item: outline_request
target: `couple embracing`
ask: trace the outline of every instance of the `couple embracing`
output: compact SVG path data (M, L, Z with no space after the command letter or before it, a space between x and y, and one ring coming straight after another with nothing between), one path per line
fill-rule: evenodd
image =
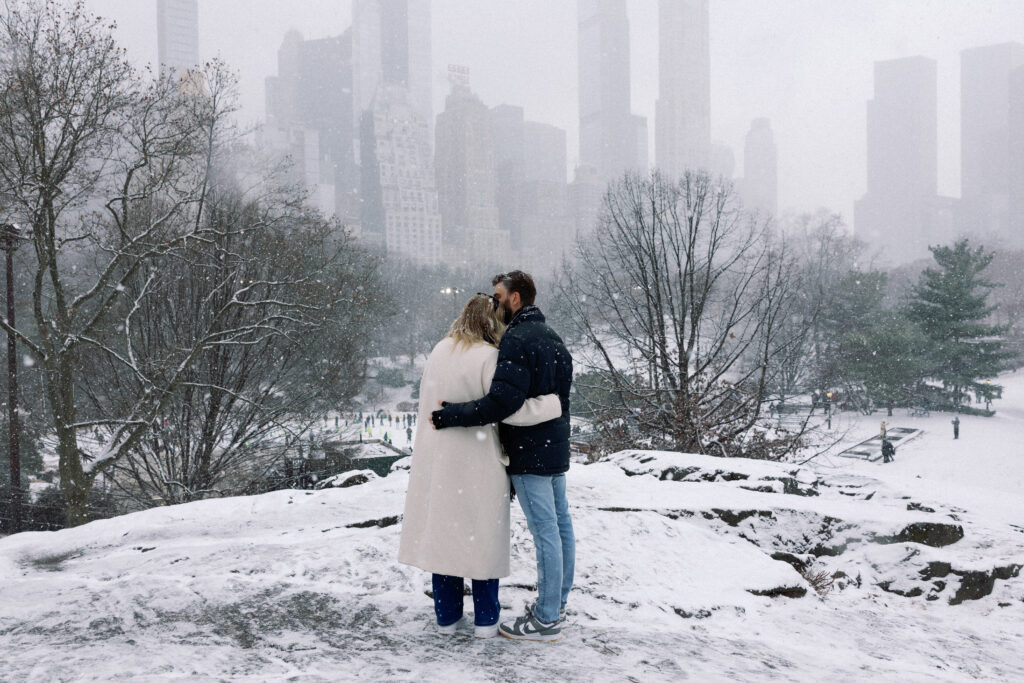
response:
M431 571L437 628L443 633L454 633L463 619L464 584L467 577L472 583L475 631L478 637L501 635L515 640L558 641L574 573L575 543L566 494L566 473L569 468L569 395L572 378L572 359L561 339L546 323L542 313L534 304L536 290L532 277L521 271L512 271L493 278L493 294L478 294L471 298L445 338L435 346L426 363L420 389L420 425L415 440L398 557L399 562ZM500 623L499 578L509 576L510 535L510 496L518 497L536 548L538 595L520 617Z

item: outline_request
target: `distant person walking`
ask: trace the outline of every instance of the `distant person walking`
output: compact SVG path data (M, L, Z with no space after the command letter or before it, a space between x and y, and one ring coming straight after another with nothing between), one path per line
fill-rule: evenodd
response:
M889 463L894 461L895 448L889 440L883 438L882 445L882 449L883 463Z
M953 426L954 439L959 439L959 433L960 421L958 416L955 416L951 422Z

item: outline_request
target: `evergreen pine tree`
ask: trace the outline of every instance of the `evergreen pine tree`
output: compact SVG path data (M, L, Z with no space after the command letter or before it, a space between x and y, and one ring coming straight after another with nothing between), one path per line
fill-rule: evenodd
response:
M994 257L980 246L972 250L967 239L962 239L951 247L943 246L929 247L939 268L927 268L921 275L918 283L913 290L909 307L909 315L931 341L930 375L942 381L945 387L952 390L954 402L959 405L967 391L990 400L1001 393L1001 386L981 381L995 376L1006 367L1012 353L1007 350L1002 336L1007 331L1004 326L991 325L984 322L995 307L987 303L988 295L996 285L984 277L983 273Z
M886 406L889 416L895 404L912 403L916 387L928 373L928 352L930 342L917 325L902 319L898 312L880 311L863 321L861 326L846 334L841 341L838 357L845 376L862 380L870 398Z
M838 280L835 287L828 294L828 299L823 309L816 332L815 356L816 360L816 386L823 391L845 384L852 380L861 381L858 351L846 349L851 343L858 349L862 342L846 339L864 332L883 314L883 300L886 289L887 276L883 272L851 270Z

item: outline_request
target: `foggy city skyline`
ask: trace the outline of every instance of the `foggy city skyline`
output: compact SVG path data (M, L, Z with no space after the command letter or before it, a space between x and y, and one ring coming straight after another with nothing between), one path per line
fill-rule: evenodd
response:
M960 52L965 49L1024 39L1024 14L1014 2L970 2L953 4L931 0L858 3L852 6L796 0L769 3L711 2L710 6L711 94L711 139L729 146L735 160L734 178L742 178L744 139L754 118L769 118L778 150L778 210L804 212L823 207L840 213L852 228L854 203L866 190L866 102L873 97L874 62L920 55L938 62L938 194L960 197ZM577 84L577 3L573 0L552 3L530 0L490 4L486 13L465 0L434 0L432 6L434 114L440 113L449 90L445 75L449 63L469 67L471 88L489 108L507 103L524 107L526 118L566 130L569 180L579 159ZM306 40L338 35L351 25L351 1L312 0L288 5L272 0L209 3L199 0L200 57L222 56L240 75L241 120L249 122L266 120L264 79L277 71L277 52L288 29L298 30ZM655 103L658 96L658 3L654 0L628 0L633 112L647 118L650 155L654 164ZM156 2L133 0L89 0L89 7L117 21L119 37L134 62L156 61ZM766 59L765 47L776 54Z

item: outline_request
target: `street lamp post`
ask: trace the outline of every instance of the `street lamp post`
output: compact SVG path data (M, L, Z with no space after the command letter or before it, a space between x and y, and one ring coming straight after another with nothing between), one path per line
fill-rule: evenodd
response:
M458 316L457 295L464 292L466 290L454 287L446 286L439 291L443 294L452 296L453 314L456 318Z
M20 485L20 430L17 401L18 389L17 378L16 339L12 331L8 331L8 342L7 347L9 396L8 400L9 416L9 441L11 500L11 520L10 533L17 533L21 531L22 512L22 493ZM13 279L13 253L17 249L20 232L14 224L1 224L0 229L0 248L5 252L6 266L7 322L11 329L15 328L14 288Z

